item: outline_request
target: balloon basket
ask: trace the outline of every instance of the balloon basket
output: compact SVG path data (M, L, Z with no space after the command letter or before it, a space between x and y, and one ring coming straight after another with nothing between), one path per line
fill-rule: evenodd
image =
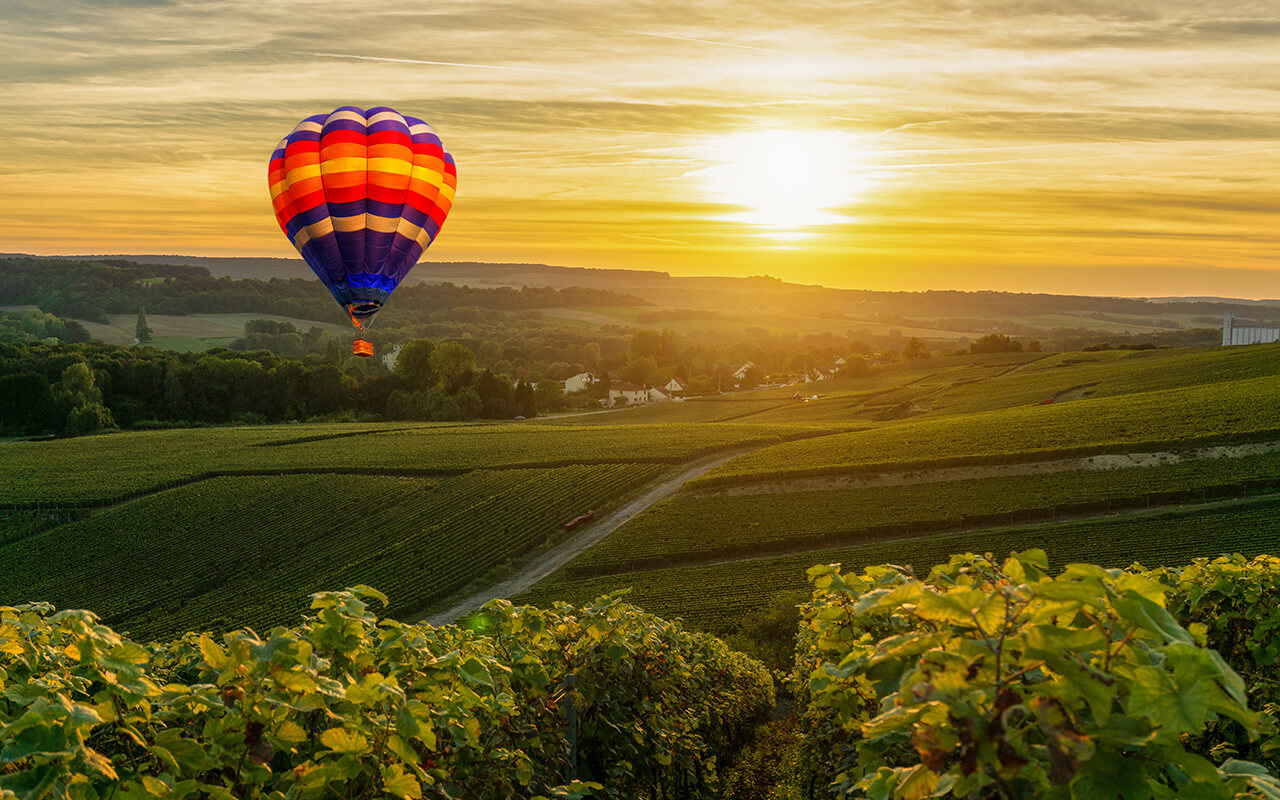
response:
M358 339L353 342L353 354L357 356L366 357L372 357L374 353L373 346L371 342L364 340Z

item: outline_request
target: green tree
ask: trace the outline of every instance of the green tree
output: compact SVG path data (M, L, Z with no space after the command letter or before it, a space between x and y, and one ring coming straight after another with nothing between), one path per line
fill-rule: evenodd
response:
M446 393L455 394L472 383L475 354L465 346L452 342L446 342L434 350L430 355L430 364L436 382Z
M433 386L435 374L432 363L432 359L436 349L435 343L429 339L415 339L404 344L396 358L394 368L395 373L403 378L415 389L423 390Z
M533 385L522 380L515 385L515 398L516 413L527 418L533 418L537 416L537 404L535 392Z
M135 337L139 343L145 344L152 341L153 331L147 323L146 311L145 306L139 309L135 329Z
M1022 343L1004 334L994 333L982 337L970 344L970 353L1022 352L1023 348Z
M902 351L902 356L903 360L914 360L927 358L929 353L923 341L912 336L904 345Z

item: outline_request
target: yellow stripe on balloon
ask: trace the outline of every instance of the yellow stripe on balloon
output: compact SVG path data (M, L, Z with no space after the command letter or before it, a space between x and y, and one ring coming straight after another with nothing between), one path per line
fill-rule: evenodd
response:
M330 217L332 228L335 232L344 233L358 232L365 229L368 215L364 214L340 217Z
M401 158L367 158L367 171L372 172L380 172L398 175L408 175L412 172L412 167L411 163L402 159Z
M337 158L321 159L320 164L321 170L324 175L346 172L366 172L368 159L357 157L341 157Z

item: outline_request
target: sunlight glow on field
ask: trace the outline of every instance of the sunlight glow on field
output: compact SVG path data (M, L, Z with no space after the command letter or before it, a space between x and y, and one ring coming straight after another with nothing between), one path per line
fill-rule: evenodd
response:
M709 195L718 201L744 207L744 211L727 215L726 219L771 229L765 236L791 242L809 236L796 230L846 221L845 217L832 210L857 198L867 188L868 180L859 170L861 159L853 138L839 133L822 131L766 130L741 133L717 138L707 144L704 151L708 159L718 163L694 173L702 180Z

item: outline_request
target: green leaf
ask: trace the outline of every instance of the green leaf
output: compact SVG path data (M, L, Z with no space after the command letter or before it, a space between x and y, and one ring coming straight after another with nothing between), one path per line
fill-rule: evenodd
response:
M371 598L379 600L382 606L387 607L389 600L385 594L373 588L363 584L348 588L348 591L362 598Z
M1130 715L1137 717L1147 717L1160 729L1159 733L1166 737L1176 739L1181 734L1198 732L1204 724L1213 718L1212 706L1215 700L1216 685L1201 678L1181 685L1175 683L1165 671L1157 667L1141 666L1133 670L1133 683L1127 710Z
M1113 601L1112 605L1118 613L1130 622L1138 625L1160 636L1167 642L1176 642L1189 645L1194 645L1194 639L1169 613L1165 608L1132 590L1127 590Z
M484 663L477 658L473 656L462 663L458 668L459 673L464 680L472 684L493 688L493 681L489 670Z
M1070 783L1071 797L1077 800L1147 800L1153 794L1145 773L1143 760L1131 759L1111 750L1099 750L1095 756L1081 765L1079 773Z

